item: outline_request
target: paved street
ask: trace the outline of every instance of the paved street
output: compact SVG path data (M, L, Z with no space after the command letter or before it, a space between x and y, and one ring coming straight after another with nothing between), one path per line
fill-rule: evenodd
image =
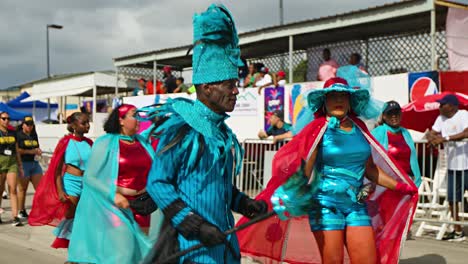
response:
M27 225L20 227L15 227L11 226L10 221L9 200L4 200L2 204L6 212L1 216L4 222L0 227L0 264L21 263L48 264L63 263L66 259L66 251L50 248L50 245L54 238L51 232L52 227L31 227ZM427 237L406 241L400 264L461 264L467 263L468 255L468 241L460 243L437 241L431 238ZM28 198L28 210L31 204L32 193L28 193ZM247 259L243 259L243 263L254 263Z

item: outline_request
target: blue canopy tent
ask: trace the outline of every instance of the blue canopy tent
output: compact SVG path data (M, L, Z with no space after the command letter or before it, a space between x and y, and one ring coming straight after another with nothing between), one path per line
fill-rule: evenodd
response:
M17 97L11 100L6 103L9 107L16 108L33 108L33 104L36 103L35 107L38 108L47 108L47 103L38 100L34 101L26 102L20 102L23 100L29 97L30 97L30 93L24 92ZM50 104L51 109L56 108L58 108L58 104Z
M21 120L25 118L23 117L30 116L31 116L31 113L18 111L13 109L14 108L10 108L7 104L0 102L0 112L7 112L12 120Z
M28 112L34 113L33 114L35 121L39 122L43 122L47 119L48 115L48 110L47 103L41 101L35 100L37 101L33 101L21 102L30 97L30 93L24 92L17 97L6 103L9 106L17 111ZM58 109L58 104L50 104L50 110L52 114L51 116L56 116Z

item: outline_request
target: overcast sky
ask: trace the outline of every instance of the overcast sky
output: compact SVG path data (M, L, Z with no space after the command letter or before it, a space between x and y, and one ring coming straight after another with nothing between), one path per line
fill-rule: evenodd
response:
M192 15L206 10L210 3L217 2L223 3L232 11L239 33L279 24L279 0L229 0L220 1L198 0L78 0L0 0L0 87L7 87L46 77L46 25L55 23L65 26L62 30L49 29L49 33L51 74L67 73L113 69L112 58L154 50L190 44L192 37ZM396 1L391 0L284 0L284 15L285 23L293 22L362 9Z

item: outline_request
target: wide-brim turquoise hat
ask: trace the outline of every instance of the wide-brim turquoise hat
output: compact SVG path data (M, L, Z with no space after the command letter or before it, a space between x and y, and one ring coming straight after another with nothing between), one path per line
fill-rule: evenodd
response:
M324 104L326 94L333 92L346 92L350 94L350 103L351 109L356 115L361 116L367 116L367 109L369 105L371 97L369 91L365 89L361 89L355 88L350 87L345 79L339 77L335 77L326 81L323 89L318 89L310 91L307 95L307 103L310 110L314 113L321 109Z

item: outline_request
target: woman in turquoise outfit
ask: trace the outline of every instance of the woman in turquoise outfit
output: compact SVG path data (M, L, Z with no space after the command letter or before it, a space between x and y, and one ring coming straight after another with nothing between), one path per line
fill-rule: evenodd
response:
M34 197L32 209L28 219L29 225L47 225L58 226L54 231L56 238L51 247L58 248L67 248L71 234L76 207L79 201L82 189L82 179L90 153L92 141L84 136L89 130L90 126L87 114L76 112L67 118L67 130L71 133L61 139L56 147L47 171L39 184Z
M406 128L400 126L401 120L401 114L402 114L400 105L395 101L390 101L385 104L382 114L382 124L374 129L372 132L373 136L377 139L393 158L397 161L400 166L413 180L418 188L421 183L421 175L417 157L417 153L414 142L410 134Z
M134 105L123 104L112 111L103 127L107 134L98 138L93 146L86 171L83 180L83 191L76 212L75 220L69 250L69 261L81 263L121 263L126 264L139 263L151 248L151 241L145 234L149 227L149 216L141 216L130 208L130 202L146 192L146 180L154 158L154 151L146 139L137 134L139 123L135 116L136 109Z
M321 97L323 101L320 111L326 114L329 124L323 135L320 144L311 154L305 165L305 175L316 182L317 189L315 197L323 207L319 212L313 211L309 214L310 227L313 232L321 254L323 263L341 263L343 259L343 248L345 244L352 263L377 263L376 243L370 217L364 200L360 200L360 192L366 179L386 188L409 194L418 192L413 186L398 182L376 166L371 156L371 148L365 134L357 126L355 121L347 116L349 112L358 111L354 108L359 100L363 101L362 104L369 104L368 90L351 90L344 79L336 77L329 80L324 84L324 89L312 92L308 96L309 105Z

